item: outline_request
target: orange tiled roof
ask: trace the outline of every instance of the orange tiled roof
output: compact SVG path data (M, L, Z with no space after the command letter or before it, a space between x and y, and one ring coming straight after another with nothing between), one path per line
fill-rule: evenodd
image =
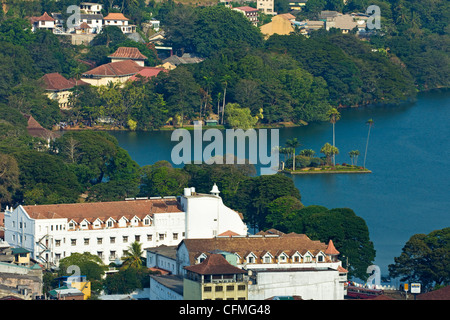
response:
M38 17L31 17L31 21L33 22L38 21L55 21L55 19L48 15L47 12L43 12L45 13L42 16Z
M221 254L212 254L206 258L202 263L195 265L185 267L183 268L187 270L196 273L205 275L220 274L246 274L247 272L230 264Z
M43 127L30 115L24 115L24 116L27 120L27 131L29 135L33 137L37 137L45 139L53 139L57 137L59 135L54 132Z
M140 52L138 48L132 47L119 47L114 53L107 57L112 58L122 58L140 60L145 60L148 58Z
M85 219L91 223L98 219L105 221L111 217L117 221L124 216L129 220L136 216L141 219L148 215L152 216L155 214L169 212L183 212L176 199L149 199L147 200L135 200L106 202L84 203L61 204L43 205L32 205L23 207L30 217L34 219L52 219L65 218L69 220L73 220L78 223L82 222Z
M283 252L290 256L298 252L303 255L309 251L312 255L316 255L320 252L325 253L327 245L319 241L314 241L304 234L291 234L279 236L261 236L239 237L218 237L210 239L184 239L182 243L184 243L189 253L191 265L195 264L195 261L202 253L207 254L215 250L220 250L236 254L243 258L252 253L260 260L268 252L273 256L278 256Z
M131 60L124 60L122 61L112 62L97 67L84 73L83 76L89 77L90 76L100 76L111 77L118 76L133 75L145 68L139 65L135 61Z
M340 253L335 247L332 240L330 239L326 250L325 253L327 254L334 255L338 255Z
M144 68L135 74L128 80L133 81L140 79L139 78L139 76L141 76L145 78L151 78L156 76L161 72L167 72L169 71L163 68L153 67L144 67Z
M57 91L62 90L66 90L70 89L74 87L74 83L70 81L58 73L57 72L53 73L45 74L41 79L44 81L45 85L45 89L49 90L53 90Z
M129 20L129 19L125 17L122 13L110 13L103 19L106 20Z

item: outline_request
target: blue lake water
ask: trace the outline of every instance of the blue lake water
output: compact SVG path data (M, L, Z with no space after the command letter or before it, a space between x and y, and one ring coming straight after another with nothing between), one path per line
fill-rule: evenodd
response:
M421 93L416 102L397 106L376 106L341 110L341 119L335 125L336 143L340 153L336 157L336 163L350 163L349 150L360 150L358 165L363 164L368 128L366 121L371 118L375 121L369 139L366 167L371 170L372 174L342 174L293 176L294 183L301 193L303 204L308 205L316 204L331 208L349 207L365 220L377 253L375 262L381 269L382 274L387 274L387 265L394 263L394 257L399 256L404 245L412 235L419 233L427 234L432 231L450 226L450 199L448 194L450 183L449 159L450 155L449 129L450 113L450 92ZM178 143L171 140L171 132L110 132L118 139L120 146L127 150L133 159L141 166L151 164L159 160L171 161L171 150ZM298 149L314 149L319 156L320 148L327 142L332 143L332 126L329 122L300 127L279 129L280 145L284 145L286 140L297 137L302 144Z

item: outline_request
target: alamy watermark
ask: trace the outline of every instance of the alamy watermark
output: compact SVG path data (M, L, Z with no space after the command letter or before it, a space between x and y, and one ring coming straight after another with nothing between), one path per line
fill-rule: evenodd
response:
M366 14L369 15L366 25L369 30L377 29L381 29L381 10L379 6L375 5L371 5L366 9Z
M171 155L172 162L177 165L182 164L247 164L264 165L260 169L260 173L265 175L277 173L279 166L279 129L249 129L244 131L243 129L229 129L221 130L213 128L203 130L201 125L194 125L194 130L181 129L177 129L172 132L171 141L180 141L172 150ZM225 156L219 156L223 155L224 145L225 144ZM209 142L204 148L204 142ZM269 145L269 132L270 134L270 148Z

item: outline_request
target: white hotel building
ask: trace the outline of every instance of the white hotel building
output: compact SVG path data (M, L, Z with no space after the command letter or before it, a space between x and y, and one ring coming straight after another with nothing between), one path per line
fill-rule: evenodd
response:
M184 194L179 197L132 198L124 201L108 202L18 206L14 208L5 208L5 240L13 247L21 247L30 251L32 258L49 266L57 266L59 260L72 254L88 252L99 256L105 264L118 261L134 241L140 242L143 249L163 245L171 246L177 245L185 238L198 238L213 237L228 232L247 236L247 227L242 220L242 216L224 205L215 185L211 194L197 194L193 188L186 188Z

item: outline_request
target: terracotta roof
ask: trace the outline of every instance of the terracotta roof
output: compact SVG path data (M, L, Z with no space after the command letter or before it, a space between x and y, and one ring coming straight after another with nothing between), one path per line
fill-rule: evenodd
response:
M70 81L58 73L56 72L57 73L53 73L45 74L41 79L44 81L46 90L58 91L62 90L66 90L70 89L74 87L74 83Z
M144 68L136 63L135 61L131 60L124 60L122 61L112 62L97 67L84 73L83 76L88 77L92 76L105 77L123 76L127 75L131 75L135 74Z
M38 17L31 17L31 21L33 22L38 21L55 21L55 19L48 15L47 12L43 12L45 13L42 16Z
M84 22L77 28L82 29L88 29L91 27L86 23L88 22Z
M188 271L204 275L223 274L246 274L247 272L230 264L221 254L212 254L206 258L202 263L190 266L184 267Z
M261 259L268 252L273 256L278 256L283 252L290 256L298 252L303 255L309 251L313 256L321 252L325 252L327 245L319 241L314 241L303 234L290 234L289 236L285 235L281 236L272 236L222 237L218 237L210 239L184 239L180 244L184 243L189 253L191 265L195 264L195 259L203 253L208 255L208 253L217 250L238 254L243 259L251 253L255 254L257 259Z
M169 71L164 68L152 67L144 67L144 68L132 76L129 80L130 81L135 81L139 79L139 76L141 76L145 78L151 78L156 76L161 72L167 72Z
M106 20L129 20L129 19L125 17L122 13L110 13L103 19Z
M326 250L325 253L331 255L337 255L341 253L335 248L335 247L332 240L330 239Z
M291 20L296 18L295 16L289 13L286 13L282 14L276 15L282 17L288 20Z
M82 222L85 219L91 223L98 219L105 221L111 218L117 221L124 216L129 220L136 216L141 219L148 215L152 216L155 214L169 212L183 212L176 199L149 199L147 200L134 200L107 202L84 203L62 204L23 206L24 209L32 219L54 219L65 218L69 220L73 220L78 223Z
M230 230L228 230L218 235L219 236L238 236L239 234Z
M45 139L53 139L57 137L58 135L54 132L47 129L43 127L30 115L24 115L28 122L27 129L28 134L33 137L37 137Z
M240 7L233 8L236 9L246 12L251 12L258 11L258 9L247 6L244 6Z
M450 300L450 286L447 286L440 289L434 290L430 292L417 295L417 299L420 300Z
M132 47L119 47L114 53L107 57L112 58L119 58L137 60L145 60L148 58L140 52L138 48Z

